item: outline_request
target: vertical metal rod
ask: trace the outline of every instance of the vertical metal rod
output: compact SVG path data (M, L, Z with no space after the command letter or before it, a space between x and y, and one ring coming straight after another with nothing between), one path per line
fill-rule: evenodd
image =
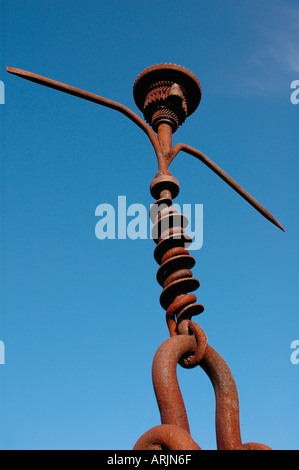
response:
M164 154L169 154L172 150L172 133L173 133L171 125L165 122L163 122L159 125L158 130L158 140L160 144Z

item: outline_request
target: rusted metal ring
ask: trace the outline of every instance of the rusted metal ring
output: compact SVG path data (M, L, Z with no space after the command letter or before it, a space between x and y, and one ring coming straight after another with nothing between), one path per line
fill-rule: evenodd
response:
M183 320L178 326L178 333L188 335L194 335L196 340L196 348L194 354L190 356L181 359L179 362L180 365L185 368L193 368L197 366L201 361L203 359L208 341L207 337L203 329L197 324L191 320Z
M142 435L138 440L132 450L201 450L200 446L196 443L188 432L181 427L169 424L164 424L153 427Z
M249 442L244 444L243 444L240 450L252 450L256 451L260 450L261 451L271 450L273 449L266 445L253 442Z

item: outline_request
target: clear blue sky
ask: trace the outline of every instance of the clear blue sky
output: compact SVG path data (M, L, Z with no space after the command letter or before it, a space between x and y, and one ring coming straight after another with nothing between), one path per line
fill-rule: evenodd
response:
M50 0L1 0L1 60L0 79L5 83L5 105L1 105L1 298L0 339L5 343L6 363L0 366L1 449L131 449L142 433L161 422L151 382L151 365L156 349L168 336L164 313L159 303L161 288L156 281L157 265L153 257L153 240L97 240L95 208L102 203L116 204L119 195L126 195L127 204L140 203L148 207L153 201L148 188L157 170L155 155L145 135L131 121L116 112L6 74L5 66L22 68L118 101L139 113L133 100L132 86L139 73L150 65L165 62L180 64L191 70L202 83L203 95L199 108L174 135L174 143L184 142L203 151L243 186L284 225L285 234L265 219L214 174L191 156L181 153L169 169L181 184L177 203L204 204L204 243L201 249L193 253L197 263L192 273L202 282L197 294L206 311L195 319L205 330L210 344L223 356L233 373L239 392L242 441L256 441L277 449L299 449L298 408L299 365L291 364L291 342L299 339L298 298L299 235L298 146L299 105L291 104L291 82L299 79L299 8L296 0L226 0L140 1ZM215 449L214 392L202 369L177 369L193 437L203 449Z

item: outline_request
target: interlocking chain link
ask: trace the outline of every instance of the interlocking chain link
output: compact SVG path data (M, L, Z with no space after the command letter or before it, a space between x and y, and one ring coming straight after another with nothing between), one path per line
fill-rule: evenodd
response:
M201 327L191 319L204 311L202 304L196 303L197 297L191 293L199 287L199 281L194 278L190 270L196 262L187 249L192 239L183 231L188 222L183 214L179 214L172 205L173 198L177 196L179 189L178 181L167 172L159 172L151 185L151 194L156 200L152 207L150 216L153 222L153 238L157 244L153 255L160 266L157 273L157 280L163 288L159 301L166 312L166 320L170 336L158 349L153 359L152 370L153 384L162 424L152 428L141 436L134 446L133 450L201 450L200 446L191 437L188 419L176 372L177 364L185 368L201 367L208 376L214 388L216 405L215 418L217 450L272 450L267 446L253 442L242 444L239 419L239 402L237 388L232 373L224 360L208 343L207 336Z

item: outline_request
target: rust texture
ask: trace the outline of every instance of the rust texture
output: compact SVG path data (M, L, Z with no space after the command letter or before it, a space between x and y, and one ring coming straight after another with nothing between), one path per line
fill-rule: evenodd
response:
M115 110L121 113L127 117L146 133L154 149L157 158L159 171L167 171L170 164L181 150L197 158L228 184L241 196L258 211L265 217L275 225L284 231L283 227L271 213L267 210L254 198L215 163L207 156L198 150L186 144L177 144L172 148L170 140L172 131L163 132L163 140L160 129L160 139L159 140L152 128L142 119L135 113L127 107L114 101L60 82L31 72L11 67L6 67L7 72L30 81L92 102ZM157 73L161 67L163 71L166 66L155 66ZM143 109L138 97L137 105ZM136 79L134 90L136 94L137 81ZM183 74L184 68L178 67ZM199 92L201 97L201 89L199 85ZM167 125L171 127L170 124L163 121ZM170 66L174 69L178 66ZM198 97L196 102L200 103ZM165 140L166 135L168 136Z
M207 337L199 325L192 321L192 317L202 313L204 309L203 305L196 303L198 297L193 293L200 285L198 280L194 278L191 270L195 264L195 260L190 254L188 250L192 240L184 231L189 221L173 207L172 200L179 195L179 183L170 173L168 169L169 164L179 150L184 150L203 160L216 173L244 197L245 191L212 162L201 157L201 153L182 143L172 148L172 135L190 114L194 112L200 102L202 91L199 83L195 76L182 67L164 64L146 69L136 80L133 89L136 104L143 113L145 119L157 134L164 161L150 186L151 194L155 200L150 212L150 216L153 223L152 235L156 245L154 257L159 266L156 279L163 289L160 296L160 304L166 311L166 319L170 336L158 349L153 360L152 371L153 384L161 418L161 425L148 430L136 443L134 449L194 449L194 443L201 449L191 436L187 414L176 373L177 363L186 368L200 366L208 376L214 388L216 404L215 419L217 450L270 450L268 446L255 443L242 444L239 419L239 404L237 388L232 373L224 360L208 343ZM254 207L273 223L273 216L255 201ZM251 195L247 200L252 203ZM190 436L186 441L186 432ZM179 447L175 447L178 439Z
M168 123L171 127L174 133L180 125L184 123L186 117L191 115L196 110L201 98L201 87L199 82L195 76L188 70L180 66L169 64L162 64L150 67L141 73L136 80L133 89L134 97L137 105L143 113L146 120L157 133L161 123Z
M171 430L177 429L183 439L187 431L191 437L186 410L179 386L176 373L176 367L179 362L183 367L187 367L199 365L207 374L210 379L214 389L216 401L216 410L215 414L217 446L217 450L272 450L267 445L252 442L243 444L241 438L239 418L239 404L237 388L232 373L224 360L207 342L206 335L200 327L192 321L184 320L180 325L182 334L168 338L157 350L153 362L152 372L154 388L160 412L162 425L172 426ZM141 439L137 441L135 447L140 449L143 444L147 450L154 442L161 449L168 449L169 442L161 438L163 428L155 427L144 434ZM193 444L194 439L192 437L188 444ZM179 448L184 451L184 446ZM190 334L190 326L192 334Z
M179 184L169 171L169 165L180 151L193 155L203 163L231 187L268 220L284 231L282 225L257 201L208 157L198 150L186 144L172 145L172 136L185 121L197 108L201 100L202 90L198 79L188 70L180 66L169 64L161 64L147 68L136 79L133 88L134 98L137 106L144 116L145 121L124 105L102 97L36 74L18 69L7 67L8 72L31 81L90 101L115 110L123 114L144 131L153 146L158 161L158 171L150 186L150 191L155 201L151 207L150 216L153 223L152 235L155 242L154 258L159 266L156 279L162 288L160 302L165 312L170 337L164 341L155 354L152 366L152 374L153 384L162 423L144 433L136 442L133 450L202 450L191 435L187 413L176 373L178 365L187 369L199 366L207 375L212 383L215 395L215 425L217 450L271 450L267 445L251 442L242 444L239 417L239 402L237 388L232 374L224 359L209 345L205 331L191 319L204 311L203 305L197 303L197 296L193 293L199 288L199 281L193 277L192 269L196 261L190 254L188 250L192 240L184 231L189 221L173 207L173 199L179 195Z
M154 253L155 259L160 266L157 273L157 279L159 283L163 288L160 298L160 302L162 306L166 311L166 318L170 336L176 335L176 319L190 318L203 312L204 308L201 304L196 303L197 298L195 294L190 294L199 287L199 281L193 277L191 269L195 264L195 259L189 253L187 249L192 240L190 236L185 233L184 228L188 225L188 220L183 214L179 214L172 204L173 197L176 197L179 191L179 185L176 179L169 175L162 174L157 176L151 184L150 188L152 196L157 199L151 210L151 218L153 223L152 236L157 244Z

